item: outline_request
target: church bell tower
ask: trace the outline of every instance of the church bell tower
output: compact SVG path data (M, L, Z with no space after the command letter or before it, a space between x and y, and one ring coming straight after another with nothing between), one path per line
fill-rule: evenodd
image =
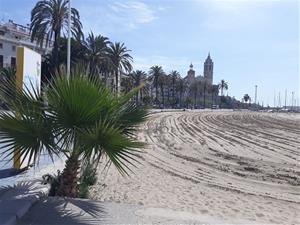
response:
M213 83L213 62L210 56L210 52L204 63L204 72L203 72L205 80L210 84L212 85Z

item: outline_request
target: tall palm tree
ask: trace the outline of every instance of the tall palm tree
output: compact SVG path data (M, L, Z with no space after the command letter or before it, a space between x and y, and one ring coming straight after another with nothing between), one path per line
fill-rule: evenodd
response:
M160 74L158 78L158 84L160 88L162 99L162 106L164 109L165 105L165 87L167 83L167 78L166 74L162 73L164 74Z
M108 38L100 35L95 36L92 31L88 36L86 40L84 42L85 50L85 54L88 65L89 63L90 70L90 74L96 75L97 73L102 72L106 72L102 70L106 67L107 67L108 62L108 58L107 54L108 46L111 43Z
M180 78L180 74L179 72L175 70L176 71L171 71L170 76L171 76L172 88L172 94L173 102L172 106L173 108L176 103L175 92L176 91L175 86L177 79Z
M39 160L40 154L47 154L51 157L64 154L67 158L65 167L60 177L60 182L58 190L58 195L72 197L76 197L78 192L78 179L80 166L87 160L92 160L97 163L105 155L113 163L122 174L127 174L128 165L133 163L131 159L137 160L136 156L137 148L141 148L143 144L137 141L134 134L137 125L144 121L146 117L146 111L138 107L130 101L131 97L138 91L136 89L124 96L118 97L114 95L96 79L78 75L69 80L64 76L58 78L51 83L45 94L48 100L47 106L42 100L41 93L37 92L30 94L23 90L17 90L15 98L11 97L5 98L11 112L19 112L21 118L17 119L13 113L0 112L0 144L8 148L4 153L8 158L13 155L15 147L19 148L19 153L23 164L25 157L29 164L36 164Z
M153 84L155 88L155 103L159 102L158 101L158 94L159 78L160 76L165 74L165 73L161 66L155 65L150 68L149 74L152 76L153 80Z
M16 69L13 67L10 67L6 68L0 68L0 94L1 94L2 94L2 98L5 98L8 94L8 96L12 96L14 95L16 76ZM13 88L12 88L6 84L8 83L12 84ZM1 99L1 95L0 95L0 101Z
M183 79L179 78L176 84L176 88L175 86L177 92L179 93L179 104L181 108L182 106L182 95L186 92L187 86L186 82Z
M208 82L204 80L201 84L201 87L203 95L203 106L205 109L206 105L206 94L208 94L211 90L211 86Z
M121 85L123 88L123 92L126 94L132 90L133 88L133 82L131 78L129 77L125 77L127 78L121 79Z
M193 82L190 86L190 93L193 97L194 101L194 108L196 108L197 104L197 96L202 84L200 81L197 81Z
M146 72L139 70L137 70L133 72L129 74L129 75L133 82L134 87L139 87L140 85L145 83L146 81L147 76ZM141 95L143 90L142 89L144 88L140 89L136 95L136 104L139 104L140 98L141 100Z
M216 96L219 94L219 87L216 85L212 85L211 90L211 94L212 100L211 98L212 104L213 105L214 105L215 97Z
M47 46L50 41L54 40L53 52L55 67L54 69L58 69L59 63L59 54L60 38L62 34L66 34L68 21L68 6L69 0L42 0L37 2L35 6L31 12L31 22L30 26L31 34L31 41L36 40L38 44L43 45L44 41ZM83 36L82 31L82 25L80 19L79 12L75 8L71 8L71 29L73 36L79 39Z
M165 87L167 91L167 103L168 105L172 104L173 106L173 103L171 103L170 98L171 96L170 95L172 88L172 77L169 73L169 75L165 75Z
M131 64L133 60L132 56L128 53L132 50L127 49L124 43L115 42L117 43L113 43L109 44L109 46L107 50L107 55L110 61L115 78L115 89L117 96L119 93L119 83L121 74L125 72L128 73L132 70L132 66Z
M219 89L221 89L221 96L225 95L223 94L223 90L228 90L228 83L226 82L225 81L223 78L219 84Z

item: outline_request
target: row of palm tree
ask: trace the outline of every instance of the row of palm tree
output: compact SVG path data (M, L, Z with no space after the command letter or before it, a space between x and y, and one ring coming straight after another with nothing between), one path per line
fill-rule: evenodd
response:
M82 25L79 13L75 8L71 8L72 53L72 62L77 64L80 62L84 62L88 69L88 73L92 76L99 76L103 78L106 83L109 77L115 81L112 84L116 93L121 92L120 83L127 84L127 87L123 87L127 92L129 86L138 86L142 83L148 83L136 96L136 102L143 98L143 92L148 89L155 88L155 94L154 103L165 105L165 97L167 97L168 102L172 101L172 106L178 102L182 105L183 98L187 91L188 86L185 82L181 80L180 75L177 71L172 71L167 75L161 66L154 66L150 68L149 74L149 78L146 79L146 74L141 71L136 71L132 73L132 63L133 59L124 43L117 42L113 43L108 38L101 35L95 35L92 31L85 39L82 30ZM69 0L42 0L37 2L31 13L31 38L41 44L48 43L52 40L54 41L52 54L46 56L44 62L44 74L48 80L59 70L60 64L65 64L66 59L67 45L66 38L62 38L61 35L66 36L68 13L68 6ZM192 96L197 96L198 89L204 92L212 92L212 88L216 92L216 88L208 87L207 83L201 81L201 85L197 84L190 85L190 91ZM227 84L223 79L219 85L222 97L223 91L229 89ZM121 74L130 74L129 76L133 81L128 80L121 81ZM203 95L204 105L206 95ZM158 98L161 94L160 103Z
M79 13L74 7L71 11L72 51L72 59L73 63L78 63L78 61L84 61L88 66L90 75L103 75L107 81L108 75L114 78L114 84L116 93L119 93L120 77L122 73L129 73L132 69L132 56L129 54L130 50L126 48L125 44L118 42L112 43L108 38L101 35L95 35L92 31L85 40L82 30L82 25ZM31 41L36 40L42 47L44 44L48 45L50 41L53 41L53 49L51 53L45 57L44 63L47 63L42 67L46 68L45 75L48 80L58 71L61 64L65 64L66 54L66 39L61 36L66 36L68 15L68 6L69 0L43 0L38 2L37 2L31 13L31 23L30 27L31 31Z
M220 89L223 96L223 90L228 90L228 84L223 80L217 85L212 85L203 80L197 80L191 84L190 84L182 77L178 71L174 70L169 73L166 73L161 66L156 65L151 67L148 73L144 71L138 70L131 72L127 78L122 80L122 87L124 92L126 93L134 87L137 87L144 83L144 85L136 95L135 100L136 104L141 104L146 103L163 107L188 107L192 101L194 107L200 106L198 103L201 97L203 98L202 103L205 108L208 96L212 97L209 100L212 106L216 101L216 96L218 96Z

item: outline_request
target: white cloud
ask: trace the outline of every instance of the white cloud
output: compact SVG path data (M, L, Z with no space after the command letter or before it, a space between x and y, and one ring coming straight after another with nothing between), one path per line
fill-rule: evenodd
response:
M107 4L100 4L96 1L95 4L89 4L81 5L80 8L81 18L87 18L83 22L86 29L95 31L99 31L99 29L104 33L109 34L111 33L131 31L138 28L143 25L150 23L158 18L157 13L155 12L162 10L158 8L156 10L145 3L141 1L135 0L129 0L123 1L119 0L117 1L112 1Z
M245 27L261 25L261 23L265 21L266 16L265 13L265 9L271 4L279 0L272 0L266 1L268 0L263 1L255 0L250 1L248 0L211 0L213 1L206 2L205 6L209 13L206 19L202 23L203 26L207 28L216 30L239 29Z

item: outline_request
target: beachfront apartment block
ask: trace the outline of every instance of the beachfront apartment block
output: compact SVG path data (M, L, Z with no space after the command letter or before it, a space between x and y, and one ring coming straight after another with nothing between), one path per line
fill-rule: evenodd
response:
M46 40L42 45L38 44L35 39L32 43L31 38L30 31L29 27L18 24L11 20L7 22L0 22L0 68L7 67L16 67L16 50L18 46L24 46L29 48L41 54L46 54L51 51L53 44L52 40L46 44Z

